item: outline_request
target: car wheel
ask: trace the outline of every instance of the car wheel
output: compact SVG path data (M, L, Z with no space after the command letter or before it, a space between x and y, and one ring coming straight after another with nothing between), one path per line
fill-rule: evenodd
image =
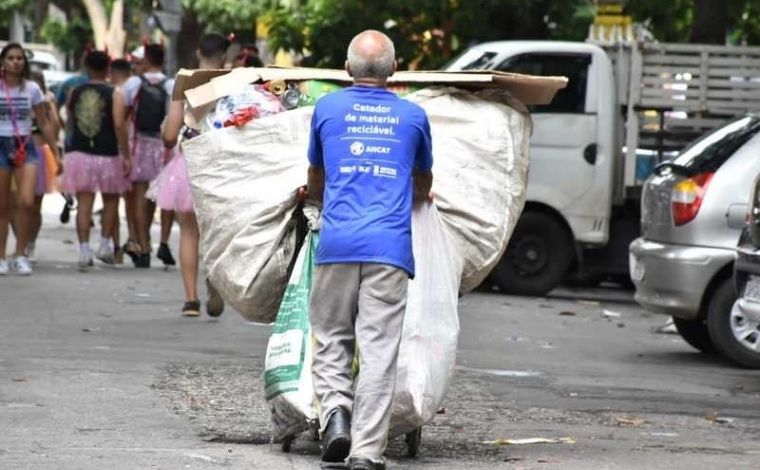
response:
M676 329L679 334L689 345L702 352L711 354L717 352L716 348L711 339L706 322L703 320L688 320L676 317L672 317Z
M556 218L537 212L528 212L521 215L504 255L490 276L491 281L502 290L508 293L520 295L541 296L553 289L565 279L574 256L573 244L564 227Z
M709 304L707 323L710 336L718 351L741 366L754 369L760 368L760 324L748 318L735 304L737 300L732 279L726 279L715 292Z

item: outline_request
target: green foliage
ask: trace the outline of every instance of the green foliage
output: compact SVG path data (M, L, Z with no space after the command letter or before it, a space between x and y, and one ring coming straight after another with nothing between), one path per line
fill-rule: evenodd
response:
M27 7L29 3L24 0L0 0L0 12L6 13L10 13L15 9Z
M205 24L208 30L223 32L246 30L253 30L255 18L261 12L261 1L249 0L244 1L234 0L182 0L184 8L194 11L198 16L201 23Z
M644 24L654 35L657 39L663 42L685 42L688 38L692 20L692 0L632 0L627 2L626 9L627 13L633 17L634 21Z
M67 54L77 54L84 50L86 44L92 40L92 31L90 23L87 19L80 17L74 17L66 24L53 20L49 20L44 23L41 29L40 34L42 39L51 44L55 44L58 49Z
M275 50L284 49L307 53L311 65L340 67L345 59L345 49L351 38L360 31L369 28L383 31L394 40L401 68L412 66L430 68L440 66L459 49L472 43L486 40L528 38L583 39L595 12L588 0L419 0L412 2L405 0L388 0L384 2L365 2L361 0L305 0L297 3L278 3L267 11L270 27L270 44Z
M13 11L17 9L24 11L31 6L31 2L24 0L0 0L0 26L4 27L8 27L11 22Z

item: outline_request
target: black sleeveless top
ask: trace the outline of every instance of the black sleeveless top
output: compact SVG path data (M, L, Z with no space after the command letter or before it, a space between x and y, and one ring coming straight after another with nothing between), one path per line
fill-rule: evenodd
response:
M71 94L69 112L69 119L73 120L72 135L67 147L67 151L78 151L100 156L117 157L119 153L113 118L113 97L114 89L111 85L99 83L86 83L74 89Z

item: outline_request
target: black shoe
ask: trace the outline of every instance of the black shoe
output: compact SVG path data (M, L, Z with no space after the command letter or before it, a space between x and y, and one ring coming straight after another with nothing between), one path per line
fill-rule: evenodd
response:
M134 264L136 268L150 268L150 260L151 256L150 253L142 253L138 255L136 260Z
M59 219L62 224L64 224L68 223L70 219L70 215L71 207L68 203L68 200L64 205L61 213Z
M347 411L342 408L339 408L331 414L322 439L322 461L327 462L342 462L347 458L350 452L351 444L350 426L351 420Z
M182 309L182 316L195 317L200 315L201 303L197 300L193 301L186 301Z
M128 255L136 268L139 259L139 255L140 249L139 244L135 240L129 239L122 247L123 252Z
M376 462L369 459L358 457L351 457L348 462L348 468L351 470L385 470L386 467L384 462Z
M169 247L166 243L161 243L157 251L156 256L163 262L165 266L175 266L176 262L173 256Z

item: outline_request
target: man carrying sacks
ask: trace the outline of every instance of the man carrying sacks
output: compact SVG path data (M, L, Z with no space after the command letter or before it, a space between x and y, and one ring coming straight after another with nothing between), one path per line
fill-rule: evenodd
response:
M322 431L322 461L340 463L347 458L351 470L373 470L386 468L383 456L387 442L396 374L396 366L407 298L408 279L414 276L411 225L412 203L427 200L432 182L432 147L429 123L424 110L386 90L386 80L396 69L394 45L386 35L376 31L365 31L354 37L348 49L346 68L355 81L353 86L318 100L313 116L309 151L308 196L315 202L324 201L322 220L310 309L314 354L312 370L315 392L319 402ZM355 387L351 369L356 346L359 352L360 368Z

